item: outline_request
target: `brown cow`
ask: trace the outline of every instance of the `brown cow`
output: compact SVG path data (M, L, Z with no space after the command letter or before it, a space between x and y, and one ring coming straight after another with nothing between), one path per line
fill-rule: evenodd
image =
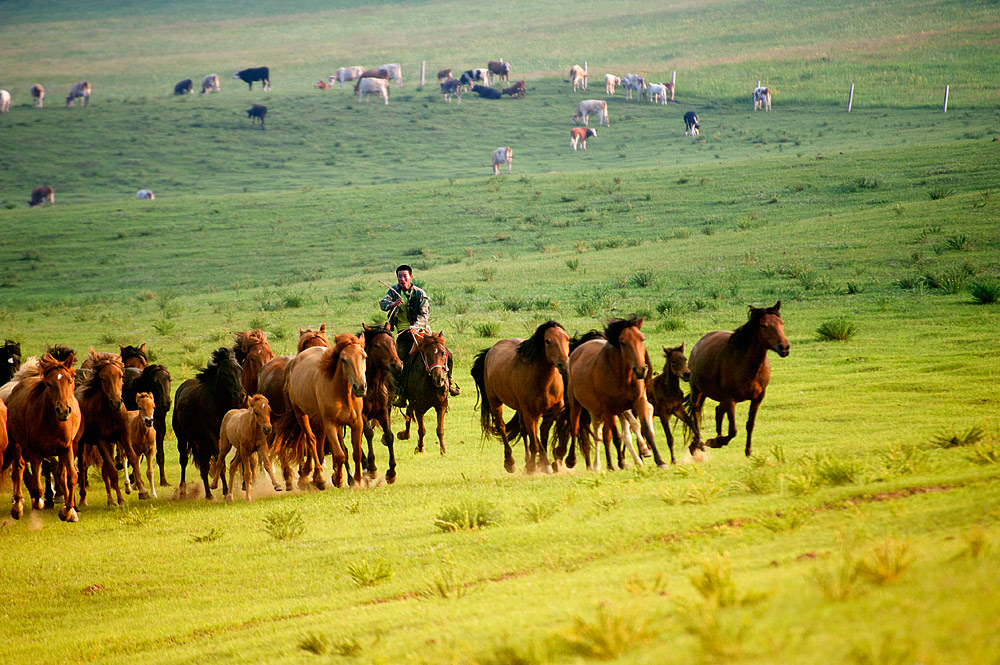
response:
M519 97L522 98L526 95L526 91L525 82L522 80L509 87L502 90L500 94L505 94L515 98Z
M511 70L511 64L500 59L499 61L489 61L487 69L488 73L488 83L492 86L494 74L504 81L509 82L509 74Z
M42 108L45 95L45 90L41 84L34 84L31 88L31 92L35 105L38 109Z
M453 71L450 67L446 69L443 69L438 72L437 76L439 83L443 80L453 78Z
M50 205L54 205L54 191L52 187L47 185L41 185L34 188L31 194L31 198L29 201L29 207L38 207L46 203Z

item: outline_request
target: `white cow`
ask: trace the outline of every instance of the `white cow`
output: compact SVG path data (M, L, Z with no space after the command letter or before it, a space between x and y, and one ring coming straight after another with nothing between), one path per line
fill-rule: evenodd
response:
M136 198L142 200L155 200L155 195L151 190L147 189L139 189L136 194Z
M615 95L615 86L623 84L620 78L612 74L606 74L605 78L606 88L606 93L610 95Z
M494 175L498 175L501 167L505 162L508 167L508 173L510 174L512 170L512 148L508 146L502 146L493 151L492 156L492 164Z
M35 103L36 108L40 109L43 107L43 103L45 95L45 90L41 84L34 84L31 88L31 93Z
M655 103L659 101L662 105L666 105L668 101L669 87L665 84L649 83L648 88L649 98L650 102Z
M390 79L397 85L402 85L401 65L397 63L381 65L378 69L385 71Z
M631 74L627 74L621 78L623 88L627 90L626 99L632 99L632 95L633 91L637 92L640 99L645 97L647 93L647 89L644 77L640 75Z
M200 93L202 94L213 91L218 92L220 91L220 81L217 74L209 74L203 78Z
M0 90L0 113L5 113L9 112L11 101L11 97L10 93L6 90Z
M599 126L610 125L607 108L607 102L602 100L583 100L578 105L577 111L572 117L573 124L582 121L584 125L589 125L589 114L598 114L600 118Z
M363 78L358 82L359 96L359 102L364 101L366 96L372 94L380 95L384 98L386 106L389 102L389 89L388 80L384 79L370 78Z
M76 98L81 97L83 98L82 106L87 107L91 93L91 85L86 81L81 81L73 84L70 93L66 99L66 104L67 108L74 106Z
M358 79L365 70L364 66L353 66L349 67L342 67L338 69L335 75L328 77L328 81L331 85L335 82L339 82L341 88L344 88L344 84L348 81Z
M754 104L754 111L758 110L763 107L765 111L771 111L771 93L768 87L758 87L753 90L752 96Z

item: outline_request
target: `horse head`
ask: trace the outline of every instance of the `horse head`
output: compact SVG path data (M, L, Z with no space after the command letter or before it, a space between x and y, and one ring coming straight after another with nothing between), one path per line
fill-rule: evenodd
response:
M445 345L445 340L443 332L425 334L419 341L416 348L420 355L426 372L430 377L433 385L440 391L447 390L449 386L448 373L448 352Z
M214 351L208 366L199 373L199 379L204 383L211 383L214 400L221 413L233 408L238 408L246 396L241 380L242 367L237 363L233 350L225 347L220 347Z
M340 348L338 356L341 367L353 394L358 397L364 397L367 391L366 366L367 353L365 352L363 335L356 337L348 333L337 335L336 346Z
M544 328L543 339L545 359L559 370L564 376L568 370L570 339L563 326L553 321L542 324Z
M272 430L271 417L271 410L267 398L260 394L255 394L249 398L248 407L253 413L255 422L261 429L265 436L269 436Z
M120 346L120 355L125 367L132 367L142 370L148 365L148 359L145 347L145 342L139 346Z
M759 324L758 338L762 347L777 352L780 357L787 357L790 352L790 345L784 332L782 320L780 316L780 300L771 308L758 308L750 307L750 319L758 318Z
M5 383L10 380L21 366L22 360L20 343L7 339L0 348L0 383Z
M685 355L685 344L683 343L677 347L662 347L666 362L664 368L664 373L668 373L682 380L689 381L691 373L687 363L687 359Z
M57 420L61 422L67 421L72 413L75 400L75 371L73 367L75 356L71 353L64 360L59 360L50 353L46 353L39 362L39 367L42 377L41 381L49 398L52 402Z
M299 340L297 344L296 353L300 352L307 348L316 347L329 347L329 343L325 329L325 323L323 323L317 331L310 328L304 330L299 328Z
M123 386L124 364L116 354L98 352L91 347L89 353L89 358L94 374L90 381L92 386L95 381L99 381L101 391L113 409L117 410L121 408Z
M397 375L402 371L403 364L398 355L394 337L387 329L381 326L371 328L363 324L365 343L365 349L369 357L369 364L376 368L388 370Z
M152 393L146 392L141 392L136 394L136 402L143 425L147 428L153 427L153 419L155 407L155 401Z
M611 322L606 326L605 333L608 343L619 348L627 365L630 369L634 379L641 380L646 379L648 369L646 363L647 355L645 347L645 338L641 330L644 317L634 317L630 319L618 319Z

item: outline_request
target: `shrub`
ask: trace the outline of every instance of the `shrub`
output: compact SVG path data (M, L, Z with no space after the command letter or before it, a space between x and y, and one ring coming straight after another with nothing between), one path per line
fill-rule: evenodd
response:
M855 460L847 460L834 457L823 457L816 460L815 471L816 478L824 484L837 486L856 483L860 472L860 465Z
M946 186L935 186L928 190L929 197L933 200L937 200L947 198L955 194L956 189Z
M310 632L300 639L298 645L299 649L318 655L322 655L326 653L328 649L328 638L324 635L314 633Z
M486 338L493 338L498 335L500 327L499 323L495 322L485 322L474 325L475 332L481 337Z
M888 535L884 540L876 544L870 555L858 563L858 570L861 576L873 584L881 586L891 583L899 579L912 563L913 559L909 552L908 542L897 540Z
M1000 283L991 279L980 279L972 283L969 288L970 293L974 301L979 304L989 304L996 303L1000 298Z
M579 316L595 316L602 315L610 311L615 303L609 287L594 287L583 294L582 298L577 304L575 309Z
M959 251L967 251L971 249L972 241L966 234L956 234L947 237L945 240L945 246L949 249Z
M174 320L166 318L162 318L153 323L154 330L160 335L166 337L171 335L177 330L177 324Z
M469 499L457 505L448 507L440 513L434 521L435 526L443 531L452 532L466 530L476 530L497 524L497 513L491 504L482 501L474 502Z
M823 341L847 341L854 337L857 332L857 327L851 322L845 318L838 318L823 322L816 330L819 339Z
M566 260L566 266L572 271L577 271L580 265L580 259L576 258Z
M527 300L516 296L507 296L502 299L501 302L503 309L513 312L519 311L528 307L529 303Z
M654 270L650 269L641 269L631 274L628 280L628 284L640 288L645 288L655 283L656 279L656 274Z
M946 449L973 446L980 443L985 439L986 433L984 427L975 424L963 433L951 434L941 433L932 438L931 443L936 447Z
M388 580L393 576L392 568L390 563L384 559L380 558L372 563L367 559L363 559L352 563L347 566L347 571L355 585L361 587L371 587Z
M277 540L293 540L305 532L304 520L299 510L292 508L286 509L276 509L264 517L264 531Z
M638 644L651 641L654 635L643 621L630 616L616 613L599 605L595 618L588 620L577 616L574 620L573 625L564 632L563 639L570 650L586 659L613 660L634 650Z
M855 191L858 191L868 189L880 189L884 184L883 178L878 175L864 175L855 178L852 184Z
M980 442L973 445L967 455L967 459L976 464L981 465L995 464L1000 463L1000 450L990 443Z

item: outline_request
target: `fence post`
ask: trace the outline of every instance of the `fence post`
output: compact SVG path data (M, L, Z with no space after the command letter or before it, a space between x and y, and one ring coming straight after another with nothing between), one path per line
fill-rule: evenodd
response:
M847 107L847 112L850 113L852 109L853 96L854 90L854 83L852 83L850 87L849 99Z
M587 82L589 75L588 65L587 61L584 61L584 67L583 65L585 75L584 84L584 88L586 91Z
M427 62L422 60L421 69L421 76L420 80L421 82L421 86L425 86L425 79L426 63Z
M674 101L674 97L676 81L676 71L674 70L672 71L671 88L670 101Z
M949 85L946 85L945 90L944 98L943 111L945 113L947 113L948 102L949 92Z

